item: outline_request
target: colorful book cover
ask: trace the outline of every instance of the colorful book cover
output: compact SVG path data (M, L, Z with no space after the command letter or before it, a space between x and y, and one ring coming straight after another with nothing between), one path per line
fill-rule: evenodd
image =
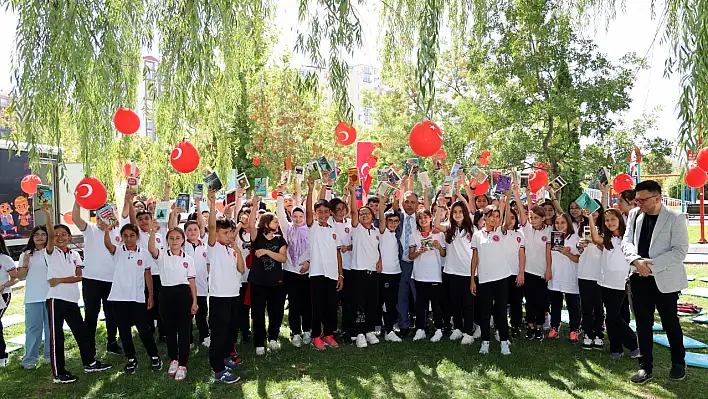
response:
M429 250L433 250L434 249L433 244L433 239L432 237L428 237L426 238L422 238L421 241L421 247Z
M209 189L212 189L217 191L222 189L223 185L216 172L217 171L207 170L205 173L204 183L206 184Z
M453 177L457 177L459 172L462 170L462 167L460 163L456 162L455 162L452 167L450 171L450 176Z
M355 188L355 193L357 202L358 201L363 201L363 189L361 185L357 185Z
M473 166L472 171L472 177L476 180L477 184L482 183L488 178L488 175L482 170L476 166Z
M609 181L609 174L606 168L602 167L598 170L598 175L597 179L601 184L608 185Z
M53 192L51 186L47 185L38 185L36 195L37 200L36 203L40 208L46 206L52 207L53 197Z
M96 211L96 217L112 229L119 227L119 222L116 216L113 208L109 205L106 205Z
M200 183L195 183L194 185L193 194L195 198L199 198L203 197L204 187L204 185Z
M421 184L424 188L431 188L433 187L432 182L427 172L419 172L418 174L418 178Z
M586 192L583 192L575 201L577 205L581 208L589 210L589 214L591 214L598 210L600 207L595 200L590 197Z
M284 169L287 171L291 171L293 170L292 157L289 156L284 159Z
M184 193L182 193L177 196L176 205L181 208L186 212L190 212L190 198L189 194Z
M167 222L169 218L169 214L171 209L171 205L172 205L170 201L160 201L157 205L155 211L155 219L159 222Z
M305 177L305 168L301 166L296 166L294 170L294 172L295 180L299 182L303 182Z
M333 184L337 177L340 173L340 169L336 166L336 162L334 160L330 160L329 162L331 169L330 173L329 171L329 176Z
M556 251L560 251L565 245L565 233L557 231L552 231L551 234L551 250Z
M325 156L321 156L317 161L317 164L323 176L328 175L331 171L335 170L334 169L331 164L327 159Z
M264 178L255 178L254 183L254 194L263 198L268 194L268 178L266 177Z
M395 187L398 187L402 179L400 176L393 167L389 167L387 173L387 179L388 183Z
M505 193L511 189L512 180L512 176L503 175L499 175L495 189L495 193L497 193L501 194Z
M379 182L377 188L377 195L390 199L394 196L397 189L393 186L386 182Z
M237 176L237 183L239 187L245 190L251 187L248 179L246 175L242 173Z
M561 175L559 175L551 181L550 186L553 192L556 193L560 191L567 183Z
M448 176L443 182L441 191L441 195L442 195L446 198L451 198L453 195L453 191L454 187L453 186L453 181L455 180L450 180Z
M128 177L127 178L127 186L131 194L134 196L138 195L138 191L139 179L136 177L130 176Z
M442 169L443 161L442 156L436 153L430 157L434 165L434 171L437 171Z
M348 180L348 185L351 187L355 187L359 185L358 169L355 167L352 168L348 168L347 172Z
M320 180L321 180L322 176L322 173L318 165L319 165L317 161L311 161L308 165L308 177L312 177L315 181Z
M390 168L382 168L377 171L377 176L378 182L388 182L388 169Z
M282 185L286 185L290 184L292 175L292 170L283 170L282 172L281 170L280 183Z
M419 169L419 162L418 158L412 158L407 160L406 159L405 166L406 170L406 174L410 176L410 175L418 173Z

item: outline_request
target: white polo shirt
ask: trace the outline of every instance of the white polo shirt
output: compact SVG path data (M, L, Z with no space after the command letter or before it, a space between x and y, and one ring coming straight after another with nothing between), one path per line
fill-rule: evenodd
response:
M507 230L502 239L504 246L504 253L506 260L509 264L513 276L514 275L518 275L520 267L519 255L521 248L525 248L526 242L524 235L520 230Z
M209 295L215 297L237 297L240 293L242 275L238 271L237 267L238 253L230 247L222 244L217 241L212 247L207 244L207 255L210 265L209 288Z
M55 248L52 254L46 254L48 265L47 279L72 277L76 276L76 268L83 268L83 262L78 252L71 250L65 252L58 248ZM64 300L69 302L78 303L80 296L79 288L78 283L62 283L50 288L47 293L47 299L57 299Z
M111 255L104 243L104 231L100 230L94 223L87 223L86 227L83 232L84 240L84 259L85 267L82 274L84 278L107 282L112 282L114 274L114 263ZM113 245L118 246L121 244L120 228L114 228L109 233Z
M597 284L603 287L618 290L625 290L626 281L629 275L630 267L625 258L621 247L622 237L612 237L611 241L614 249L610 250L604 249L601 256L601 274Z
M398 245L398 241L395 234L395 231L391 231L387 228L384 233L380 235L380 250L382 262L382 274L397 274L401 273Z
M457 230L454 235L451 243L447 243L447 251L444 264L444 273L452 275L464 276L469 277L471 273L472 245L473 234L465 232L457 227L449 227Z
M379 259L379 251L380 231L372 225L370 229L365 228L362 224L358 224L353 230L352 234L353 246L353 252L351 270L359 270L376 271L376 266Z
M495 230L489 231L482 229L474 234L472 242L472 249L477 251L479 261L477 269L477 274L480 284L496 281L507 278L513 274L510 266L505 257L505 247L503 237L504 235L499 226Z
M574 262L559 251L551 251L552 261L552 278L548 283L548 290L572 294L579 294L578 281L578 263ZM577 255L578 251L576 246L579 238L577 234L566 236L564 246L570 248L571 253Z
M166 286L189 285L189 279L196 279L196 271L193 258L181 250L178 255L169 250L159 252L157 262L160 269L161 283L163 287Z
M195 280L197 292L197 296L208 296L208 263L206 242L198 239L196 247L188 241L184 244L184 249L187 255L191 256L193 260L196 273L196 278Z
M525 271L533 275L543 278L546 270L546 250L548 245L550 245L550 233L553 229L549 226L545 226L540 231L532 227L530 223L522 226L521 230L526 240L526 267Z
M238 245L241 250L242 255L244 260L244 271L242 274L241 280L242 284L247 284L249 275L250 269L248 262L249 260L249 256L253 256L251 253L251 247L252 245L250 233L244 232L242 240L240 234L237 235L236 240L236 245ZM252 258L250 261L252 262Z
M149 232L143 232L141 229L139 234L138 239L137 245L143 249L144 251L148 252L148 245L150 234ZM161 251L164 249L164 241L162 235L159 233L155 233L155 244L158 250ZM155 261L152 256L148 256L150 265L151 274L154 276L159 274L159 269Z
M111 301L130 302L145 303L145 277L144 272L151 269L152 262L151 261L152 257L147 250L138 246L136 250L129 250L123 245L119 245L112 257L115 268L111 290L107 300Z
M10 256L4 254L0 254L0 284L3 284L9 282L11 278L9 273L17 268L13 260ZM12 287L5 287L1 293L3 294L12 293Z
M339 243L338 237L335 229L330 222L327 226L321 226L317 220L309 228L310 267L309 269L310 277L323 276L333 280L338 280L338 269L337 254Z
M412 279L421 282L442 282L442 266L440 250L434 249L430 249L414 259L413 266ZM416 229L411 236L411 242L410 246L417 248L421 246L424 238L430 238L434 241L438 241L443 248L446 245L443 233L439 232L437 233L429 232L426 237L421 232Z
M351 221L350 219L346 218L340 223L331 218L330 224L334 227L335 232L337 235L338 247L347 246L353 246L353 241ZM348 270L352 269L353 255L352 251L348 251L341 254L342 256L342 266L343 270ZM317 224L317 221L312 222Z
M578 279L593 281L597 281L600 279L602 264L602 256L603 250L599 248L594 242L588 242L588 244L580 256L578 264Z
M24 299L25 303L41 303L45 302L50 287L48 281L47 275L48 271L48 262L46 256L46 250L42 249L33 253L30 259L26 279L25 294ZM18 265L22 265L24 261L25 253L23 252L20 256Z

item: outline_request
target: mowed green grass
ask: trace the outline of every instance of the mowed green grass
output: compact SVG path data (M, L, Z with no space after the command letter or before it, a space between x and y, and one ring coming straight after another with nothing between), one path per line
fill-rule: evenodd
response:
M282 351L256 358L252 344L239 347L244 364L237 372L242 378L241 382L230 386L215 384L208 364L206 348L198 347L192 352L187 380L178 383L168 377L165 369L157 374L150 370L147 356L136 334L136 344L140 366L138 374L130 376L123 375L124 357L105 354L104 345L99 345L98 357L115 365L109 372L83 375L77 347L73 338L67 338L67 368L79 376L79 381L71 385L52 385L50 367L45 364L33 372L20 369L21 350L11 354L11 363L0 371L0 398L139 398L158 397L181 398L195 397L202 398L451 398L620 398L624 397L695 398L706 397L708 389L708 370L689 367L686 381L674 382L668 380L670 358L668 349L655 344L655 379L644 386L635 386L628 381L637 369L636 361L626 359L611 361L608 351L586 351L567 341L567 328L562 328L562 339L554 342L527 342L523 339L512 342L512 356L500 356L498 343L494 341L489 356L478 355L479 341L468 347L445 340L439 343L414 343L409 339L400 344L383 343L363 349L344 344L341 349L319 352L310 347L296 349L289 344L286 324L281 330ZM708 325L693 324L688 317L682 317L683 332L693 338L708 342ZM17 291L8 314L22 313L22 291ZM708 277L708 265L688 267L688 273ZM708 299L682 295L681 301L695 303L708 308ZM5 328L5 339L24 333L22 325ZM106 330L100 322L100 336L97 341L102 342ZM708 283L694 281L689 285L708 287ZM166 359L166 346L159 345L161 355ZM692 351L708 353L705 349Z

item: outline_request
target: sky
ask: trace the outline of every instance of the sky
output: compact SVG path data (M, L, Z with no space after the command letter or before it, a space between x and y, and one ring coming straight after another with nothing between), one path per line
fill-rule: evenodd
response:
M663 78L664 62L669 53L669 46L661 41L663 29L657 33L658 20L651 17L649 3L645 0L625 0L625 10L618 10L616 18L607 25L604 18L598 18L597 22L584 28L583 36L594 40L600 52L605 53L610 61L618 61L625 53L634 52L641 56L646 56L648 69L640 70L631 93L632 102L630 110L621 117L629 124L646 113L655 112L657 117L656 129L650 135L675 140L680 124L676 107L680 93L679 78L674 76L669 79ZM360 14L363 26L363 46L355 52L350 62L376 65L381 64L378 60L378 2L368 1L369 6L360 6L356 9ZM11 57L14 46L14 34L18 18L10 12L0 9L0 92L8 93L12 90L11 77ZM280 31L280 41L273 50L276 56L294 48L296 34L298 30L297 15L297 5L300 0L282 0L277 2L276 23ZM297 66L305 61L301 56L294 55L292 59L293 66Z

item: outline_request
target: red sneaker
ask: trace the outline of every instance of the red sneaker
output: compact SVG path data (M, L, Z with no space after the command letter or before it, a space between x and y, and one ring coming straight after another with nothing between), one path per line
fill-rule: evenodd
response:
M332 348L339 348L339 346L335 339L330 335L331 336L326 336L324 339L324 343L328 346Z
M323 338L317 337L312 340L312 344L316 349L321 350L325 350L325 344L322 339Z
M557 328L552 328L550 332L548 334L548 338L551 339L556 339L559 337L559 333Z
M578 333L575 331L571 331L569 335L570 337L570 342L572 343L576 343L579 341L578 337Z

